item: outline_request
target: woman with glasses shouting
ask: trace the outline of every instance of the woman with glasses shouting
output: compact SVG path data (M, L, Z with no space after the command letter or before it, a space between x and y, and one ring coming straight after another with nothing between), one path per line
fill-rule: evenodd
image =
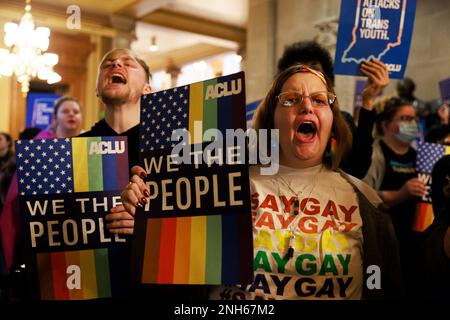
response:
M375 141L373 146L372 163L364 181L377 190L384 201L390 207L389 211L400 247L401 260L407 291L411 293L413 288L408 288L408 284L412 283L411 278L416 275L411 274L413 257L415 252L417 234L412 231L412 226L418 200L426 191L425 184L417 178L416 169L416 151L411 147L411 143L418 137L418 127L416 111L410 102L395 97L386 101L383 111L379 115L377 121L377 130L380 138Z
M396 250L397 246L389 216L378 209L382 203L375 191L360 181L338 169L340 162L351 147L351 133L339 110L339 104L330 80L320 72L303 65L295 65L279 73L265 98L256 111L253 121L255 130L279 129L280 168L278 173L272 176L263 176L254 171L251 180L254 247L254 283L243 287L233 295L237 298L256 299L354 299L391 298L401 293L399 281L400 268ZM370 266L375 266L379 272L380 286L375 288L369 284Z
M394 297L401 292L397 244L389 216L378 209L382 202L375 191L359 180L346 174L338 169L339 163L351 144L351 133L339 110L338 102L330 81L320 72L302 65L295 65L279 73L265 98L256 110L254 117L254 129L258 130L279 130L279 141L269 141L271 148L273 144L279 146L279 171L270 175L264 175L258 166L250 167L250 182L253 224L252 228L254 243L254 283L214 287L210 293L210 299L362 299ZM126 209L133 215L136 206L149 190L138 176L145 170L134 167L132 181L122 193L122 200Z

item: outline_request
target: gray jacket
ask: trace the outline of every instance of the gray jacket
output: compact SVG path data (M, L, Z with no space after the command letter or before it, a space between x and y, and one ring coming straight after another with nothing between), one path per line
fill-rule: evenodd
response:
M364 278L363 291L363 299L393 299L403 297L404 291L403 291L401 270L399 248L391 220L387 212L387 208L374 190L361 181L339 170L341 176L349 182L353 187L357 195L360 209L360 213L363 223L363 250L364 254L363 261ZM366 282L372 273L367 273L368 267L373 265L378 266L381 273L381 289L369 289Z

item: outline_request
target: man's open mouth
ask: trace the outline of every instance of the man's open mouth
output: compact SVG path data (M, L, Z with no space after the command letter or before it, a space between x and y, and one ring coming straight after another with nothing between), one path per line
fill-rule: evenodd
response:
M119 74L115 73L117 74L113 74L111 78L111 82L117 84L126 84L127 82L126 78L123 75Z

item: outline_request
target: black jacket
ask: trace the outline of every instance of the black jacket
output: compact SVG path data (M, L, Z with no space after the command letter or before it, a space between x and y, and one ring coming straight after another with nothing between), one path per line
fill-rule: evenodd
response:
M352 147L349 153L341 164L340 168L351 175L361 179L365 176L371 164L373 138L372 133L375 121L375 112L360 108L358 126L355 126L352 117L346 117L346 120L352 132Z

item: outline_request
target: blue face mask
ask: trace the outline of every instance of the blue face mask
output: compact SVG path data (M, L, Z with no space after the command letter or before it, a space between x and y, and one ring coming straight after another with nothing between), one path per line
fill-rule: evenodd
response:
M410 143L418 137L418 126L416 122L414 121L406 122L402 121L400 122L399 123L399 131L396 135L397 138L402 141L406 143Z

